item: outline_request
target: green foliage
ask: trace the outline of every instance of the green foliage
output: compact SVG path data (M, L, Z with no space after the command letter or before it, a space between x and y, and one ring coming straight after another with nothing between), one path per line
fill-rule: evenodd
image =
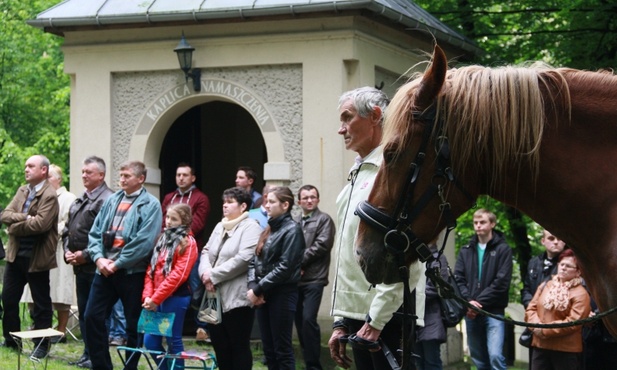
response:
M69 105L70 89L69 78L63 71L63 56L60 48L62 39L29 26L24 22L35 17L37 13L56 4L58 0L37 0L31 1L9 0L0 0L0 193L0 206L5 206L12 198L18 186L24 183L23 169L26 159L32 154L44 154L53 162L62 167L68 175L69 146Z
M603 0L523 0L503 2L489 0L419 0L415 2L455 30L475 41L487 52L476 61L483 64L493 64L516 63L540 60L556 66L565 66L582 69L614 68L617 52L617 7L613 1Z

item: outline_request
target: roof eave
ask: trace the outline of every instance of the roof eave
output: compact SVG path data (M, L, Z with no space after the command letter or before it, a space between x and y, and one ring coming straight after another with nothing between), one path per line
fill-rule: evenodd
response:
M240 19L270 16L290 15L325 12L338 12L348 10L367 10L410 28L427 32L437 39L470 53L475 54L481 53L481 49L470 40L458 35L452 31L457 37L444 31L415 19L408 17L372 0L366 0L361 2L327 3L293 5L282 7L274 7L250 9L244 9L240 8L232 10L180 12L173 13L139 14L121 16L115 15L111 16L52 18L38 18L26 21L31 26L42 29L47 32L63 36L63 29L81 27L89 27L94 26L99 27L126 24L147 24L181 22L197 22L222 19Z

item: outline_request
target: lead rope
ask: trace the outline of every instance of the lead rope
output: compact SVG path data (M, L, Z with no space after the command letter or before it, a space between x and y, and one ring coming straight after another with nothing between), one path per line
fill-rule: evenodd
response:
M570 322L550 324L530 323L522 321L519 321L493 314L471 304L463 298L456 295L451 285L441 277L438 270L434 269L426 269L426 275L439 287L442 298L454 299L462 304L466 307L486 316L514 325L533 328L560 328L576 326L594 322L614 313L617 312L617 307L614 307L609 310L584 319L575 320Z

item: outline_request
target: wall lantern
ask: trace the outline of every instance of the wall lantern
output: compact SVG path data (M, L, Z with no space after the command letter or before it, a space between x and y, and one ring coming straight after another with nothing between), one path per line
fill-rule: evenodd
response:
M185 73L186 82L188 83L188 79L191 78L193 82L193 87L195 91L199 92L201 89L201 71L198 67L191 70L192 64L192 55L195 48L188 44L185 38L184 33L182 33L182 37L178 45L174 50L177 54L181 70Z

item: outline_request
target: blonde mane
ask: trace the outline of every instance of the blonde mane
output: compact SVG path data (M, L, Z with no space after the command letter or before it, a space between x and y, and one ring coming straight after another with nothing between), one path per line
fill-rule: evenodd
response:
M445 82L437 100L437 119L443 119L445 132L448 136L451 147L453 167L460 171L472 163L490 178L490 186L494 186L505 178L507 169L515 165L521 170L529 171L535 179L539 170L539 152L547 114L552 113L544 109L551 109L556 115L558 111L565 111L569 119L570 99L568 84L564 76L566 70L552 69L545 66L519 67L510 66L491 68L474 65L448 71ZM406 147L418 125L410 124L413 120L411 114L419 110L413 103L422 78L417 78L400 87L387 109L382 143L390 145L398 154ZM543 97L543 92L551 95Z

